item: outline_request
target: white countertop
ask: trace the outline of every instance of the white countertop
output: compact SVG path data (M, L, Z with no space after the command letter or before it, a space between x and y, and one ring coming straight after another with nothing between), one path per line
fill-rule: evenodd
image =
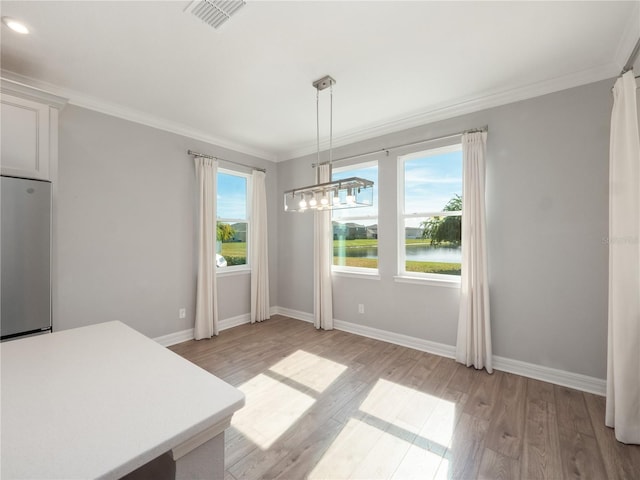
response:
M1 475L3 479L37 478L62 479L118 478L228 418L244 404L244 395L238 390L120 322L110 322L7 342L0 345L1 359Z

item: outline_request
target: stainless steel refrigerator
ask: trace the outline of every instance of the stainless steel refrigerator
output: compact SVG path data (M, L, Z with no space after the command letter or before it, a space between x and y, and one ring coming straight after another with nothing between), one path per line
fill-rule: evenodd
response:
M1 212L0 239L1 261L0 265L1 275L0 333L2 340L51 330L51 182L2 176L0 186Z

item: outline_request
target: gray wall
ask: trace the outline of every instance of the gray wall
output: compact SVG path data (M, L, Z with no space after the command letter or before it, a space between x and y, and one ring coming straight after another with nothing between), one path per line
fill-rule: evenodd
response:
M156 337L192 328L194 319L196 264L194 215L197 196L193 160L185 154L188 148L267 169L268 216L274 219L270 232L270 281L272 304L275 304L277 284L276 169L273 163L163 131L73 106L67 106L60 114L59 161L56 225L57 229L55 294L54 299L54 329L59 330L113 320L120 320L150 337ZM218 277L220 319L225 319L248 313L250 308L249 274ZM186 306L186 319L178 319L178 310Z
M57 330L117 319L154 338L192 327L195 296L195 178L192 160L185 153L188 148L267 168L267 192L269 196L271 304L312 314L312 257L313 223L311 215L283 214L282 191L314 181L311 156L277 164L70 105L61 112L60 125L54 325ZM337 157L489 125L487 185L488 226L494 355L601 378L606 375L607 249L603 240L607 235L608 195L608 137L611 103L610 80L467 115L339 148L335 153ZM450 345L455 345L459 291L451 288L396 283L396 161L393 155L380 159L380 280L334 277L334 312L337 319ZM249 313L249 275L220 277L220 315L222 319ZM178 319L178 308L187 307L187 319ZM357 303L365 304L365 315L357 314Z
M608 154L612 80L600 82L439 122L337 149L334 158L488 125L487 189L489 264L492 317L492 336L495 355L599 378L606 377L607 288L608 253L604 242L608 229ZM396 154L379 159L380 225L379 234L380 280L334 277L334 317L341 320L455 346L459 295L458 289L397 283L392 279L396 272ZM279 269L278 306L309 313L313 311L312 285L312 215L279 213ZM278 164L278 192L313 183L312 155ZM365 315L357 314L357 303L365 304Z

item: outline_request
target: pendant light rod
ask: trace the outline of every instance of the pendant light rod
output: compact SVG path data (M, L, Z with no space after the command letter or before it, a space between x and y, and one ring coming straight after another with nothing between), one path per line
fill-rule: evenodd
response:
M332 150L333 128L333 85L334 81L331 78L330 87L330 120L329 125L330 123L329 144L329 163L331 166L332 158Z
M317 162L320 163L320 129L319 106L319 101L320 91L330 87L331 98L330 96L330 132L329 137L330 141L329 152L329 164L331 164L332 150L332 132L333 94L333 85L337 82L329 75L327 75L313 82L312 85L316 90L316 142L317 148L316 152L317 158ZM319 182L319 172L316 173L316 182ZM331 167L330 169L330 176L331 174Z
M332 180L331 169L332 162L333 132L333 85L336 81L328 75L312 83L316 91L316 125L317 147L317 160L320 161L320 138L319 91L329 88L330 94L329 141L329 181L320 182L320 171L316 169L316 184L284 191L284 211L289 212L299 212L332 210L363 207L369 207L373 205L373 193L374 181L358 177L353 177L337 180Z

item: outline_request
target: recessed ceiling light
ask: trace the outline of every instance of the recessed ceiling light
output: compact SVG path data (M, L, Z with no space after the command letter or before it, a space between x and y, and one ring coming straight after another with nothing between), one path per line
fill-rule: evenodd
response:
M20 21L10 17L4 16L2 18L2 22L15 32L22 34L28 34L29 32L28 28Z

